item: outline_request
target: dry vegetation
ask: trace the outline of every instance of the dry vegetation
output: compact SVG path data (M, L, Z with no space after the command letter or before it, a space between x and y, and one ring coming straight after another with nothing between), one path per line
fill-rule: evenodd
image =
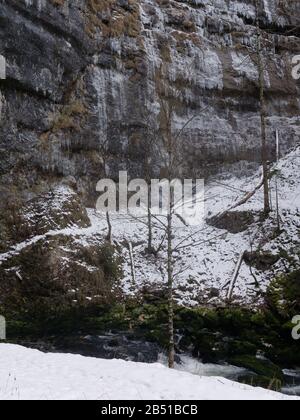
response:
M133 37L137 37L140 32L140 27L139 4L138 0L128 0L128 6L121 7L116 0L88 0L86 6L86 15L87 19L86 30L88 34L93 38L98 31L103 36L107 38L112 37L126 36Z
M131 37L137 37L140 32L139 0L128 0L128 4L120 5L117 0L86 0L85 10L84 11L86 19L85 29L88 35L92 38L98 33L106 38L113 37L118 37L123 35ZM51 3L56 7L61 7L65 5L65 0L51 0Z

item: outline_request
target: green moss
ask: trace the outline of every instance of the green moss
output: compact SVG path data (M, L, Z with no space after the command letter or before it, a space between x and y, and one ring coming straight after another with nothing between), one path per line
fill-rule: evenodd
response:
M107 304L115 304L118 297L119 279L121 275L120 261L115 254L114 248L110 245L105 243L101 246L82 247L73 243L71 239L63 234L41 240L23 250L17 255L4 262L0 268L0 288L2 307L1 313L11 322L11 330L17 336L18 322L22 322L30 327L24 328L23 335L29 329L35 335L35 330L42 331L59 330L76 328L76 324L81 322L80 316L87 316L86 308L100 307L100 317L104 316L100 305ZM61 248L69 248L74 251L70 254ZM14 267L18 267L19 278L17 275ZM92 302L86 298L92 296Z
M257 351L257 347L255 344L248 341L234 340L228 345L228 354L233 356L234 355L238 354L239 355L247 355L247 356L251 355L255 356Z
M257 375L244 375L240 377L239 378L239 382L249 385L253 387L259 387L264 388L278 392L280 392L282 388L283 383L280 379L276 379Z
M254 356L244 355L239 356L235 356L230 359L230 361L233 365L245 368L254 373L262 377L267 378L270 380L276 379L282 381L283 381L283 373L280 367L267 360L263 360L259 359Z

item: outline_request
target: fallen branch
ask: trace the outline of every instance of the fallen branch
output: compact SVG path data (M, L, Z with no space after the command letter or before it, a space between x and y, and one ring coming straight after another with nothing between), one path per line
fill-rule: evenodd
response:
M256 186L254 190L248 193L239 201L229 208L223 212L218 214L213 218L215 219L219 219L226 215L229 212L241 206L249 201L256 193L258 191L263 187L264 183L264 178L262 178L261 182Z
M132 279L132 284L135 285L136 285L136 280L135 267L133 253L133 248L132 243L128 241L129 254L130 258L131 271Z
M238 278L241 267L244 260L245 255L245 251L243 251L240 255L238 262L236 266L232 280L231 280L227 296L227 300L230 301L232 300L232 297L235 285Z

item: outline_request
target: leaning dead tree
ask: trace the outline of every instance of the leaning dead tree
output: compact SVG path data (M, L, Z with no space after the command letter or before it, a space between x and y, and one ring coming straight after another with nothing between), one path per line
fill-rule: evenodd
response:
M227 299L230 303L231 302L233 295L234 289L239 276L240 271L245 257L245 251L242 251L239 257L234 273L232 279L231 279L227 295Z
M259 184L251 191L247 193L246 193L244 197L229 208L223 213L220 214L216 217L220 217L229 212L236 209L237 208L248 202L262 187L264 184L264 178L263 176Z
M132 242L128 241L128 246L130 261L131 272L132 284L134 287L136 284L136 272L134 258L133 247Z

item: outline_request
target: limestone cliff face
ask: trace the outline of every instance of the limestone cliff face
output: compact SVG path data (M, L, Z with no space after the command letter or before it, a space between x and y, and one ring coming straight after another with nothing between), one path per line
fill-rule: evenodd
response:
M102 146L107 143L109 150L108 169L112 174L129 166L133 173L141 174L141 155L149 127L149 120L156 121L159 113L157 86L162 83L175 107L174 127L179 130L191 117L196 116L184 132L184 154L187 167L196 169L198 173L208 174L220 169L220 164L259 160L259 125L258 76L255 51L255 0L187 0L183 1L155 0L2 0L0 4L0 52L7 60L7 79L0 81L1 116L0 129L0 182L2 194L8 185L14 185L19 190L32 192L64 177L74 177L79 190L92 192L103 168ZM300 3L296 1L262 0L260 10L260 25L264 30L266 95L268 107L268 136L270 156L273 150L275 129L280 131L283 152L299 140L300 128L300 85L291 76L292 57L300 52L299 28Z

